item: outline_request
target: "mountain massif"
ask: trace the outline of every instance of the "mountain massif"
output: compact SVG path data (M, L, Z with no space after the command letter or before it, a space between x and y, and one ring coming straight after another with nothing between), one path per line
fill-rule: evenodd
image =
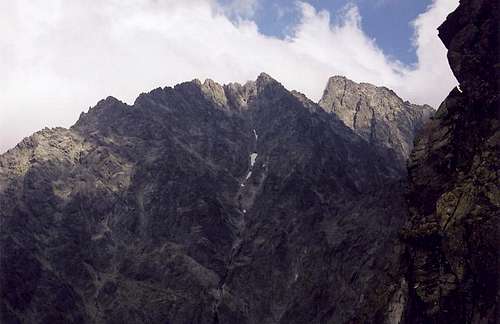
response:
M71 129L46 129L26 139L0 158L2 241L2 313L6 322L52 323L56 322L157 323L283 323L367 321L377 312L383 313L385 304L398 287L387 287L397 272L400 252L396 247L397 234L406 219L403 184L404 170L344 124L340 119L298 93L292 93L263 73L255 82L222 86L210 80L201 83L197 80L143 94L130 106L110 97L82 115Z
M141 94L131 106L109 96L81 116L72 128L45 129L28 137L0 157L0 323L263 323L385 323L389 324L436 323L496 323L498 291L498 139L498 58L496 48L498 5L491 1L464 1L440 29L440 35L448 49L451 66L460 83L437 111L405 102L389 89L332 76L319 103L315 103L264 74L246 84L191 81Z

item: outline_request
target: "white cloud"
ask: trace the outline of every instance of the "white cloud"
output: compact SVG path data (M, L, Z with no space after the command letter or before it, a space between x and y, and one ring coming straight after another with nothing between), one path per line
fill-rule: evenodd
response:
M330 75L342 74L357 81L363 81L389 86L403 97L418 103L429 103L436 105L445 97L455 82L446 60L446 51L437 37L437 27L457 4L459 0L436 0L430 8L415 21L416 34L415 41L419 63L414 67L407 67L388 58L360 28L360 16L355 6L347 7L338 25L333 25L327 12L318 12L306 3L298 2L303 18L285 40L265 36L259 33L256 25L251 19L256 1L235 1L241 5L237 22L233 24L224 10L213 0L112 0L100 1L72 0L18 0L14 1L0 1L0 136L0 152L15 145L20 139L45 126L69 126L75 122L80 112L86 110L100 99L112 95L129 103L141 92L195 78L211 78L221 82L244 81L255 78L263 70L291 89L302 91L314 100L318 100Z
M405 74L405 83L403 87L394 87L405 97L416 102L422 102L427 97L430 99L427 101L437 108L440 103L457 83L457 82L449 67L446 55L446 49L439 38L437 29L445 19L458 5L458 0L435 0L428 8L426 12L418 16L413 23L415 30L414 45L416 49L418 60L418 66Z
M243 18L252 18L255 14L258 8L259 0L230 0L222 6L219 6L223 12L227 13L230 17Z

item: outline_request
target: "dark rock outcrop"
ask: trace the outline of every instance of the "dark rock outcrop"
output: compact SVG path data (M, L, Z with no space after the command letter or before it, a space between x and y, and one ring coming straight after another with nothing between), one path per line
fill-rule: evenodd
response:
M439 29L439 35L448 50L448 56L451 67L460 84L458 88L453 89L417 140L409 165L410 191L408 195L411 220L409 226L403 232L403 237L408 246L408 261L409 303L405 323L498 323L500 319L499 308L499 271L498 255L500 248L499 236L500 212L499 164L500 148L500 107L499 94L500 66L499 36L500 8L499 1L479 0L461 1L457 10L451 14Z
M366 140L383 150L390 160L398 160L404 168L413 146L414 134L418 131L434 112L431 107L426 105L420 106L404 101L391 90L384 87L379 87L366 83L357 83L339 75L329 79L322 98L318 104L327 111L336 114L345 124Z
M383 321L387 303L396 300L390 314L397 321L402 314L397 302L406 285L393 282L400 272L398 234L406 219L402 169L398 162L387 163L387 158L335 116L328 113L299 93L289 91L263 73L255 82L222 86L212 81L194 81L140 95L131 107L111 97L101 101L69 129L45 129L26 139L0 157L0 311L2 323L359 323Z

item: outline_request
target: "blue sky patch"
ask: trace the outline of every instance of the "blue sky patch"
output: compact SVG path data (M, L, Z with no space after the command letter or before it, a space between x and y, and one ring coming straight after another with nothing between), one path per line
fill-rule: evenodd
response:
M362 20L362 29L370 38L375 39L376 43L384 52L388 56L409 65L416 63L417 58L412 42L414 30L411 23L419 14L423 13L433 0L354 0L309 0L305 1L319 10L327 10L330 14L332 21L337 20L345 5L354 4L358 7ZM266 35L282 38L290 34L292 29L300 21L300 12L296 5L296 1L288 0L259 0L255 9L255 13L253 19L257 24L260 32ZM224 5L232 0L219 0Z

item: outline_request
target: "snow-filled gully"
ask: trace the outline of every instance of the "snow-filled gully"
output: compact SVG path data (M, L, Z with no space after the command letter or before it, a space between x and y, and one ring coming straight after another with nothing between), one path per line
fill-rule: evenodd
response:
M252 172L259 154L256 151L258 138L258 134L254 128L253 133L255 141L254 146L254 152L249 155L250 164L249 166L247 175L240 184L240 188L236 195L238 202L240 214L232 219L231 222L235 229L235 237L226 267L226 272L221 279L217 288L215 296L215 301L213 305L214 323L218 323L218 310L222 299L225 293L226 286L225 283L226 279L231 268L232 268L241 245L243 241L243 237L246 224L245 215L247 211L242 205L242 200L244 195L248 195L248 188L245 188L247 182L252 176Z
M252 175L253 168L257 158L258 157L258 153L254 152L250 154L250 165L249 170L244 180L240 185L241 187L245 187L246 183L248 180ZM258 135L255 129L253 129L253 133L255 138L255 142L259 141L258 140Z

